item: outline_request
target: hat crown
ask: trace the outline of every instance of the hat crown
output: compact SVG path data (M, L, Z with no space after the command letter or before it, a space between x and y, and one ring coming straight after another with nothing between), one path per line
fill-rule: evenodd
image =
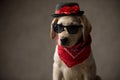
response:
M71 7L75 5L79 6L78 3L60 3L56 5L56 9L54 10L57 10L65 6L70 6Z

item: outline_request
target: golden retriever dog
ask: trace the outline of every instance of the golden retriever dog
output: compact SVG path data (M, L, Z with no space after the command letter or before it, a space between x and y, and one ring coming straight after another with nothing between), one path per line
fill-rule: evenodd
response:
M73 16L69 15L71 16L64 16L56 17L52 20L51 27L50 35L53 40L56 36L57 43L54 56L53 71L53 80L99 80L98 78L100 77L96 76L96 67L95 63L90 46L91 42L90 31L91 33L91 25L85 15L79 16ZM80 48L78 47L79 45L80 47ZM77 48L79 49L76 49Z

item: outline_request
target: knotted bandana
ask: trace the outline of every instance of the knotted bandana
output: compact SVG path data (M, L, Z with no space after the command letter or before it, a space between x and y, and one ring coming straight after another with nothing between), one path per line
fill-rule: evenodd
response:
M73 66L81 63L89 57L91 50L91 37L89 36L87 40L86 38L86 40L79 43L74 46L70 47L66 47L59 45L58 46L58 54L60 58L68 67L72 67Z

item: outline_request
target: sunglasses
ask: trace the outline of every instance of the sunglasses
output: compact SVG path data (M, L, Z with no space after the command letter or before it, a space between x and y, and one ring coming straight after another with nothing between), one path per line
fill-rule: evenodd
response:
M72 34L76 34L78 31L78 29L84 27L81 25L73 25L65 26L61 24L58 24L54 23L53 26L53 28L56 33L60 33L66 30L63 29L66 28L69 33Z

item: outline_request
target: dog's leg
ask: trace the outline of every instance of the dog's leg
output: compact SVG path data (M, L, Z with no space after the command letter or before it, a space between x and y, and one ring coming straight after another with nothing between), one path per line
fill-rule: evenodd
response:
M53 80L62 80L63 76L62 77L62 73L59 68L57 64L55 62L53 65Z
M100 80L96 78L96 73L95 72L97 71L93 70L92 71L92 67L91 70L88 70L83 72L83 76L84 80Z
M85 65L82 70L84 80L96 80L96 67L94 63L95 62L91 62L91 65L87 65L87 68Z
M84 80L93 80L95 79L90 79L90 76L88 74L84 74Z

